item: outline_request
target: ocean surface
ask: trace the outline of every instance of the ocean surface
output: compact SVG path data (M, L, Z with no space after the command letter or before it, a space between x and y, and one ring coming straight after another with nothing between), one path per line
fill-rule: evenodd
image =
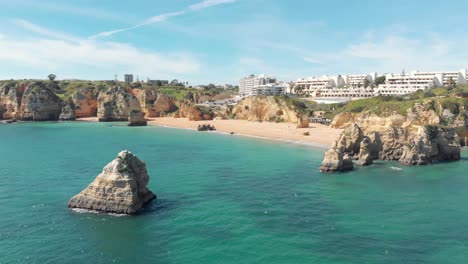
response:
M274 141L159 127L130 128L118 123L70 123L31 123L0 125L0 263L305 263L350 264L377 263L468 263L468 153L463 151L463 161L420 167L405 167L393 162L382 162L344 174L321 174L318 170L324 149ZM87 186L122 149L128 149L146 162L151 179L148 187L160 197L142 214L137 216L120 216L77 212L67 209L68 200Z

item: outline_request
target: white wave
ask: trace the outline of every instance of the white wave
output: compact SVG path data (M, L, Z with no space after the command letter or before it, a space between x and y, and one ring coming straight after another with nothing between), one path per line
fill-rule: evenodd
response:
M72 208L71 210L77 213L84 214L104 214L112 216L118 217L129 216L126 214L108 213L104 213L99 211L86 209L78 208Z

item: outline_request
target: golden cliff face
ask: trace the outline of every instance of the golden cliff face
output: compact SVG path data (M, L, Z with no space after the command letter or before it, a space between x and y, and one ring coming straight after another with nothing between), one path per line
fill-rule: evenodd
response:
M366 112L360 113L353 113L347 112L341 113L335 116L331 124L331 127L344 129L356 123L363 131L367 132L378 131L382 132L387 130L391 127L400 127L408 131L413 132L418 131L419 127L427 125L442 125L442 120L443 116L432 109L428 109L426 105L417 103L411 108L407 110L407 115L405 116L396 113L388 115L379 116L373 113ZM460 125L453 122L453 124L443 124L451 127L456 127ZM445 109L440 109L439 112L447 111Z
M97 101L97 93L93 90L95 89L81 89L72 95L72 100L75 106L75 116L78 118L93 117L97 115L98 102Z
M177 107L173 99L166 95L159 93L155 91L140 89L132 89L131 92L138 100L141 106L141 110L145 115L147 117L159 117L163 114L173 112L177 110Z
M267 121L278 122L282 121L286 122L299 123L298 114L295 110L288 106L284 100L278 99L272 96L251 96L246 98L240 102L233 108L232 112L235 116L236 119L240 119L252 121Z
M375 159L386 160L395 160L406 165L425 165L437 161L460 160L460 145L467 140L462 138L468 127L467 116L465 110L454 113L438 105L437 111L424 104L416 104L411 108L407 110L407 115L394 114L382 116L367 112L361 113L351 113L347 112L338 114L330 126L345 129L335 143L332 149L349 156L361 165L371 165ZM324 160L326 164L327 155Z

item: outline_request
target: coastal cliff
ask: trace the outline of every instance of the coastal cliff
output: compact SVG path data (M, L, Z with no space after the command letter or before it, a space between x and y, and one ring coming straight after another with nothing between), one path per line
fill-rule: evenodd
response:
M18 119L28 121L49 121L58 120L62 110L62 100L50 89L42 82L35 82L30 85L26 88L22 97L21 104L18 116Z
M95 89L88 88L84 88L77 91L72 95L71 99L75 107L75 117L80 118L92 117L97 116L97 107L98 109L97 94Z
M189 118L187 119L191 121L212 120L214 117L214 113L213 113L208 109L203 109L202 107L194 105L191 103L187 101L178 101L176 104L178 109L173 115L173 117L178 118Z
M28 83L18 83L16 84L12 83L8 83L0 88L0 119L14 119L19 118L20 109L21 105L22 97L25 90L29 85Z
M97 116L100 122L123 121L127 121L132 111L141 112L140 104L137 98L132 94L122 87L113 87L104 92L99 93L97 101L98 103Z
M241 119L251 121L260 121L283 122L288 122L297 123L301 126L305 126L305 122L298 110L293 104L288 102L285 98L270 96L252 96L242 100L232 109L232 113L235 119Z
M131 92L137 99L140 103L141 107L141 111L145 114L146 117L159 117L163 114L170 113L176 111L178 107L176 105L174 99L164 94L149 90L139 89L132 89Z
M464 106L457 106L455 111L453 106L449 109L446 105L433 100L421 103L416 103L406 111L406 115L395 113L379 115L370 112L356 113L345 112L336 115L331 125L331 127L345 129L333 145L332 149L339 150L348 155L360 165L370 165L375 160L394 160L406 165L424 165L439 161L451 161L460 159L461 144L465 144L466 138L462 138L468 129L468 118ZM324 161L326 162L326 155Z
M90 185L78 194L71 198L68 204L68 208L77 208L100 211L108 213L131 214L136 213L157 196L146 187L149 181L149 176L146 168L146 164L137 157L128 151L123 151L118 154L118 157L105 166L103 170Z

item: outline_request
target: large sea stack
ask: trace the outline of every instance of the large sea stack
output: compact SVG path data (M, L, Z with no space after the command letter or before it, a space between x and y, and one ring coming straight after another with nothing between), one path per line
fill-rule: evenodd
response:
M139 159L129 151L121 151L115 159L105 166L103 170L89 186L78 194L71 198L68 204L68 208L77 208L100 211L108 213L129 214L135 214L157 196L146 187L149 181L149 176L147 172L145 163Z

